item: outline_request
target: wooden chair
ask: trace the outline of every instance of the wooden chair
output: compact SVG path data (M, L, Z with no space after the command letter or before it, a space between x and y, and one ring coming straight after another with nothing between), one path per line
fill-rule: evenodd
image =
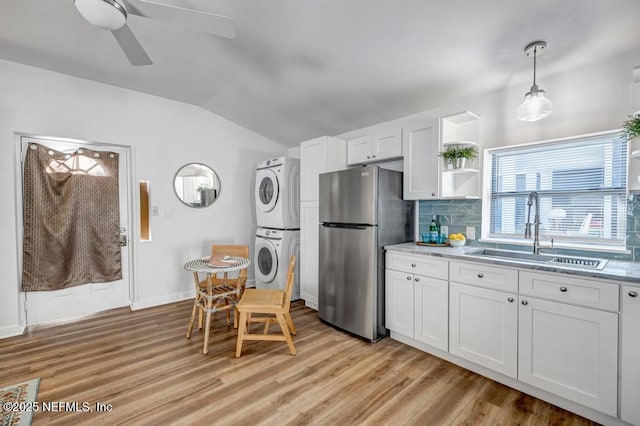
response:
M285 290L247 289L235 309L240 313L238 334L236 350L236 357L240 357L243 341L249 340L286 341L293 356L296 352L291 335L296 335L296 330L289 312L294 280L295 255L291 255L289 264ZM253 322L264 322L263 334L250 334L249 329ZM268 334L270 322L275 320L279 323L283 335ZM257 317L253 314L268 315Z
M240 298L245 288L247 279L247 269L239 270L238 276L230 278L228 273L225 272L222 277L212 276L200 280L197 273L194 271L194 277L196 288L196 293L191 317L188 328L186 337L190 338L192 333L196 311L198 311L198 327L201 331L205 322L203 354L208 353L208 344L211 316L211 314L221 310L226 310L227 324L230 325L230 316L233 306L230 306L230 302L236 303ZM221 255L225 255L249 258L249 245L212 245L211 256ZM234 315L234 326L237 326L237 316ZM219 303L224 303L225 307L219 307ZM203 317L206 313L206 319Z

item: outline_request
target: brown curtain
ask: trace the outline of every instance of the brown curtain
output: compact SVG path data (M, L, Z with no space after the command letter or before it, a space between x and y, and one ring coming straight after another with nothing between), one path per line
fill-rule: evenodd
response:
M80 149L71 154L62 153L38 144L29 144L24 165L23 191L24 229L22 291L42 291L57 290L82 284L114 281L122 278L122 271L119 239L120 229L118 183L118 153Z

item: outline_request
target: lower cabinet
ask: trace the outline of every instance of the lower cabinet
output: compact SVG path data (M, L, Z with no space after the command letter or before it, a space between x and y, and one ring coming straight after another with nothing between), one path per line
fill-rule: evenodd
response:
M386 269L385 274L385 295L386 299L385 324L387 329L444 351L448 351L448 280L398 270ZM427 264L416 261L414 257L406 257L407 263L403 263L404 258L400 257L390 259L388 255L386 263L403 269L414 270L424 270ZM433 264L429 264L434 275L441 276L447 272L447 262L440 260L432 260Z
M448 351L448 281L429 277L415 275L414 280L414 339L418 341L435 347L444 351Z
M621 393L620 397L621 403L621 419L634 425L640 425L640 288L628 286L622 286L621 357Z
M450 353L513 378L517 378L518 336L518 314L517 295L504 292L452 282L449 286L450 292L449 317L449 328L450 332L449 347Z
M519 357L518 380L615 417L617 413L617 374L618 314L534 298L520 295L519 314Z
M413 275L407 273L386 269L385 274L385 327L390 330L404 335L412 338L414 334L414 298Z
M462 359L512 378L523 387L531 386L565 401L571 401L590 410L640 426L640 288L632 286L621 286L614 282L543 272L454 260L447 262L443 258L389 252L386 258L386 326L401 340L428 351L431 346L448 353L435 353L455 363Z

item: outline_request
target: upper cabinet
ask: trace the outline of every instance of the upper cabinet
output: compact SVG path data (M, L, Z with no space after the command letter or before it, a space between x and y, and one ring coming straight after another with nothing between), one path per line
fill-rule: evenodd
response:
M339 170L345 168L345 159L346 155L345 140L325 136L302 142L300 146L301 166L300 193L301 201L318 201L319 197L319 174L330 171Z
M347 153L347 165L357 165L388 160L402 157L403 153L402 148L402 129L398 128L387 131L361 137L354 139L348 141Z
M408 200L422 200L437 199L439 195L439 179L438 136L438 119L431 119L405 128L403 134L404 169L403 178L403 199Z
M479 135L479 117L468 111L466 111L441 118L442 134L441 152L449 148L473 150L477 153L475 158L456 162L448 162L442 158L440 165L442 169L441 177L440 198L450 199L461 198L480 198L480 174L479 166L480 162Z

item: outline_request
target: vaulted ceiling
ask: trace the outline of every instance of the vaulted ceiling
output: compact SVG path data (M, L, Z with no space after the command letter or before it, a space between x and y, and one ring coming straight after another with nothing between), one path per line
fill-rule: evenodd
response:
M523 48L531 40L546 39L550 48L541 59L541 77L638 50L640 27L640 0L539 0L535 1L493 0L451 0L447 1L423 0L154 0L161 3L234 17L237 29L236 38L230 40L176 25L130 15L127 23L155 63L133 68L110 33L92 26L77 13L72 0L0 0L0 58L197 105L283 144L293 146L303 140L325 134L333 135L441 105L447 98L468 96L519 81L527 91L531 76L531 60L524 57Z

